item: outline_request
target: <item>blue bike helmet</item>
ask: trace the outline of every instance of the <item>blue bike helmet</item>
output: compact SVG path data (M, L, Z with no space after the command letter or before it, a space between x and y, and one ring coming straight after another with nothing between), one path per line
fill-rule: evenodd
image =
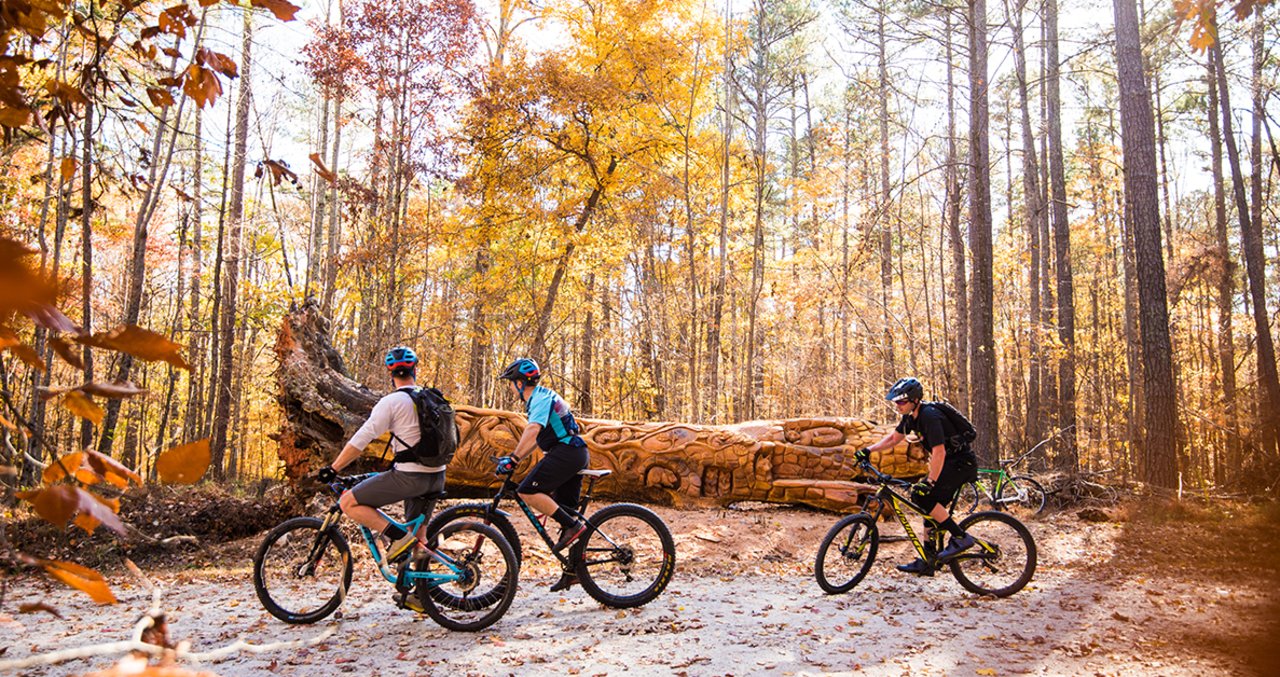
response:
M530 358L519 358L506 367L500 374L498 378L501 380L521 380L534 385L541 377L540 369L536 361Z
M401 346L393 348L386 354L384 362L386 366L393 374L402 376L412 372L416 367L419 361L415 352L410 348Z

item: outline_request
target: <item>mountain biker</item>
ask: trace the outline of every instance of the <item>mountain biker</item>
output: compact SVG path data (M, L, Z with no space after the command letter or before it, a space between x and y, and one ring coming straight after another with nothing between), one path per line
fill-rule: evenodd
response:
M402 457L400 453L416 445L421 438L419 417L410 392L417 387L416 376L417 356L409 347L394 347L387 353L384 360L395 389L380 399L373 408L368 419L352 437L330 466L322 467L316 477L324 483L332 482L340 470L356 459L370 442L386 433L391 432L389 447L398 454L391 469L363 481L340 496L339 505L346 515L380 535L385 541L385 558L388 563L398 561L413 549L417 536L391 523L378 512L378 508L396 501L404 501L405 520L411 520L423 513L430 514L435 499L424 501L419 498L425 494L440 492L445 488L445 466L426 466Z
M936 565L941 565L974 545L976 541L952 519L947 509L964 483L975 480L977 470L976 458L968 443L959 441L957 428L940 408L929 403L923 403L923 386L916 378L899 379L885 395L902 417L896 429L877 442L858 451L855 458L865 461L871 452L891 448L903 440L920 441L929 454L927 476L912 487L911 498L939 526L952 534L948 546L936 554L935 563L919 559L897 567L902 572L932 576ZM930 548L932 532L930 522L925 520L925 548Z
M497 459L498 473L508 474L537 447L544 451L544 456L530 471L518 487L519 496L535 510L556 520L561 526L561 533L554 547L557 552L569 545L586 531L587 524L571 512L578 505L582 479L578 473L588 466L589 453L585 442L577 435L579 428L567 403L556 392L538 384L542 374L538 364L531 358L519 358L504 369L498 378L507 381L512 392L525 404L528 422L511 455ZM565 589L572 584L572 575L566 574L551 590Z

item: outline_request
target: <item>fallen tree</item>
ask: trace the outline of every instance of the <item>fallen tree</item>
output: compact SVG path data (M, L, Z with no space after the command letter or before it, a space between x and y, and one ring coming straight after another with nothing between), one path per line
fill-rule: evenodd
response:
M853 453L883 436L890 428L854 418L828 417L754 421L721 426L579 418L591 454L591 466L615 471L597 487L598 494L616 499L637 500L672 505L726 505L744 501L791 503L844 511L853 509L859 495L873 488L848 480L856 474ZM309 302L286 316L275 347L279 362L279 402L285 412L279 451L288 478L302 479L333 458L361 424L382 394L352 380L329 338L329 325L316 304ZM490 457L509 454L525 425L525 418L517 413L456 404L461 444L448 472L448 490L454 497L490 494L497 485ZM907 477L924 473L923 452L919 447L902 445L872 460L891 475Z

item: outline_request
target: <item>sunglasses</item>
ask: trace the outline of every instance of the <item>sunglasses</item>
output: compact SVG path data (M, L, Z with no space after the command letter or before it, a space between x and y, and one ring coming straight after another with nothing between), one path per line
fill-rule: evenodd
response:
M891 400L892 404L896 406L901 405L908 404L912 403L910 399L899 399L895 400Z

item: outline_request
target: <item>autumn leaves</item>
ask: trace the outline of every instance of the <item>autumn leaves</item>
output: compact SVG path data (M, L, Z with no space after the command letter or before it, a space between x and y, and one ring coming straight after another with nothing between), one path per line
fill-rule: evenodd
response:
M57 309L58 285L31 269L31 251L9 238L0 238L0 352L7 352L39 372L47 371L46 358L19 336L19 319L24 317L51 334L49 342L52 353L75 370L84 370L83 360L71 346L129 354L141 360L166 362L181 369L191 369L180 353L182 347L157 333L131 325L95 334L84 333ZM119 517L121 495L131 484L140 485L144 479L136 472L106 455L88 449L54 457L43 471L37 488L15 494L43 520L64 528L70 523L92 535L101 525L124 537L127 529ZM101 423L104 411L92 398L130 398L147 392L129 382L91 383L43 388L40 398L60 402L67 411L96 425ZM175 447L161 454L155 462L155 474L161 482L191 484L201 479L210 463L209 439ZM99 573L75 564L20 555L22 562L42 568L48 575L83 591L98 603L113 603L115 599ZM0 415L0 426L30 435L30 425L21 430L15 422ZM7 411L24 423L21 414L6 397Z

